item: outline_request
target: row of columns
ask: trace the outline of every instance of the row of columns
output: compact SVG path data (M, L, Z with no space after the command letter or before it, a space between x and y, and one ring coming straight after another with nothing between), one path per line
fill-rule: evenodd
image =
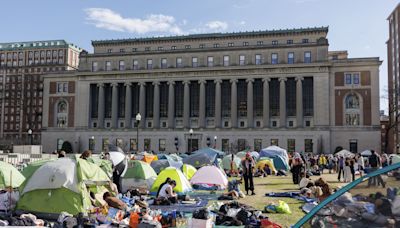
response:
M296 81L296 119L298 127L302 127L303 121L303 99L302 82L303 78L297 76ZM174 115L175 109L175 81L168 81L169 88L168 99L168 127L174 128L175 119ZM279 78L280 86L279 100L280 104L280 127L286 127L286 78ZM263 123L264 127L269 127L270 118L269 107L269 84L270 78L263 78ZM132 123L132 83L128 82L124 84L126 88L125 101L125 126L129 129ZM206 104L205 80L201 80L197 82L200 84L199 105L199 128L206 128L205 116ZM183 101L184 105L183 116L183 124L185 128L190 128L190 81L184 81L184 96ZM231 127L236 128L238 123L237 108L237 79L230 80L231 86ZM254 122L253 105L253 87L254 79L247 79L247 126L251 128ZM154 88L153 115L153 128L160 128L160 95L159 82L153 82ZM221 128L221 79L214 80L215 86L215 115L214 119L215 127ZM112 83L112 113L111 124L112 128L118 128L118 83ZM99 89L98 120L98 128L104 128L104 117L105 103L104 84L98 84ZM145 109L145 82L139 82L139 111L144 117ZM141 121L140 127L145 127L145 121Z

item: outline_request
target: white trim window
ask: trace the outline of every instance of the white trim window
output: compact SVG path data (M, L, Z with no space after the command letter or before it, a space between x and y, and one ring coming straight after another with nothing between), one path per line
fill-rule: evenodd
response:
M223 58L223 66L229 66L230 64L230 60L229 55L224 55Z
M351 93L345 97L344 103L345 109L345 125L348 126L357 126L361 125L361 104L359 96L353 93Z

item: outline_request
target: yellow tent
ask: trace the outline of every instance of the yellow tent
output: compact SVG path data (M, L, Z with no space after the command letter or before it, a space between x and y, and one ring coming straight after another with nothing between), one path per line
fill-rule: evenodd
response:
M194 167L188 164L183 164L182 169L182 171L185 176L189 181L192 177L197 171L198 170Z
M264 169L265 165L268 165L271 170L271 173L276 174L277 172L274 165L273 160L262 160L258 162L256 166L259 169Z
M152 194L157 193L158 190L160 185L165 182L165 181L168 177L176 181L177 185L174 189L175 192L180 193L185 193L192 190L191 184L189 182L182 172L178 169L174 167L169 167L161 171L161 172L158 176L153 185L150 191Z

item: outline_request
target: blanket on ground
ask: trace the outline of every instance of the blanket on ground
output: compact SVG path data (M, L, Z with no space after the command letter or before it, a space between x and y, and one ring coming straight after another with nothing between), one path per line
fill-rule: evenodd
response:
M308 198L304 196L300 195L300 192L282 192L274 193L276 192L273 192L269 193L264 194L269 197L284 197L293 198L298 200L303 201L307 203L312 203L317 201L317 199L312 198Z
M208 200L203 199L193 204L187 204L179 203L171 205L150 205L149 208L153 210L157 210L159 209L164 212L168 212L177 211L191 213L200 208L201 208L205 207L208 203Z

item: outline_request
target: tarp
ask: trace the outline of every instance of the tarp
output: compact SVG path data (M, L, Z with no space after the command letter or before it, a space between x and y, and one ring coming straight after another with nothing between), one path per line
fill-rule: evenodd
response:
M215 153L217 153L218 157L222 157L226 154L224 152L213 148L207 147L205 148L204 148L197 150L193 152L194 154L199 153L209 152L211 151Z
M151 162L151 166L154 170L156 173L160 173L163 170L168 167L174 167L178 169L180 169L182 167L183 163L181 162L177 162L172 159L161 159L163 160L159 160Z
M187 179L182 172L178 169L174 167L169 167L165 169L158 175L158 176L153 185L150 191L151 191L152 194L156 194L158 190L160 185L165 182L165 181L168 177L176 181L177 185L174 189L175 192L180 193L185 193L191 191L192 191L192 189L191 185Z
M123 161L126 157L124 153L121 148L114 146L116 145L109 144L108 147L108 151L110 155L110 158L114 166L118 165L119 163Z
M267 160L262 160L258 162L257 163L256 167L259 169L264 169L265 165L268 165L272 173L276 174L277 172L277 171L274 165L273 160L269 160L265 159Z
M211 148L203 148L203 149L196 151L191 155L183 159L183 163L192 165L193 166L197 168L200 168L207 165L217 165L217 157L223 154L223 152L218 151Z
M288 165L289 161L288 155L286 150L277 146L269 146L269 147L262 149L259 154L261 158L262 157L269 157L278 155L282 157L286 162Z
M335 154L335 156L349 157L353 157L354 155L354 153L351 153L351 152L344 149L340 151Z
M229 170L231 169L232 155L226 155L222 160L222 168L225 170ZM233 168L234 170L238 170L240 168L242 159L234 155L233 164Z
M8 163L0 161L0 189L4 189L6 187L14 187L12 188L18 187L24 182L25 178L14 166Z
M143 188L149 190L150 190L155 181L157 177L157 175L153 168L147 163L146 163L142 161L132 160L128 162L128 167L126 172L122 178L121 183L122 188L122 192L125 192L130 189L137 188Z
M182 169L182 171L185 176L189 181L197 171L198 170L194 167L188 164L183 164Z
M86 190L87 184L97 182L99 187L103 186L110 181L106 173L97 165L82 159L61 158L56 160L45 163L34 172L31 177L24 182L20 188L21 196L17 206L18 210L33 212L58 214L64 211L69 213L75 215L81 212L86 213L91 204L88 191Z
M365 156L371 156L372 154L373 153L369 150L366 150L360 153L362 154L360 155Z
M197 171L190 181L191 184L202 184L213 185L217 186L221 189L225 189L228 185L228 181L222 170L215 166L204 166Z

